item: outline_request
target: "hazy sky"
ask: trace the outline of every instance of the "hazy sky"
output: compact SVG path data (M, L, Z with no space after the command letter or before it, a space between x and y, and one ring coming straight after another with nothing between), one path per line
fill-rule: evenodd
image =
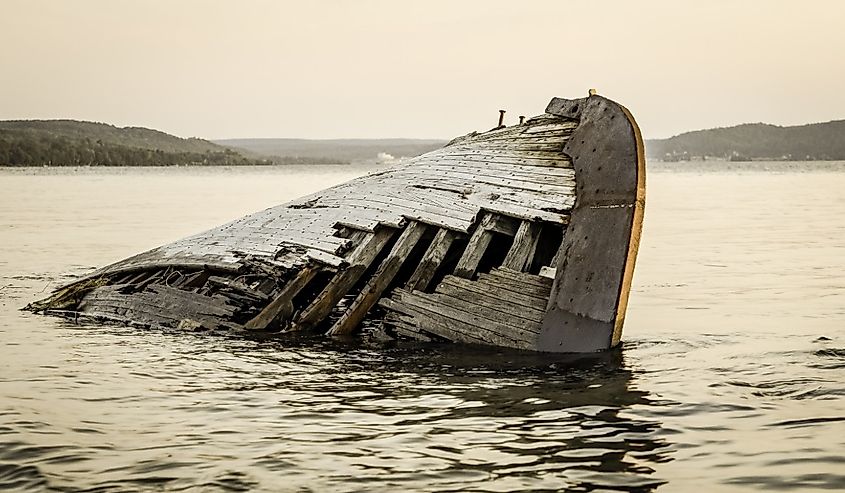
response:
M521 115L541 114L551 96L583 97L591 87L631 109L647 138L663 137L693 129L760 121L781 124L797 124L845 118L845 0L578 1L351 1L256 1L0 0L0 119L69 118L151 127L187 137L396 137L445 138L494 126L500 108L508 110L508 124Z

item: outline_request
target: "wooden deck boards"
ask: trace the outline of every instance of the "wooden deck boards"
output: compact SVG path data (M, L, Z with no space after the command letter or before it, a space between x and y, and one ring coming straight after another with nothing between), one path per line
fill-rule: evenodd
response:
M333 255L344 250L346 240L334 236L338 224L373 231L380 224L401 228L409 219L459 232L467 232L481 211L487 210L522 218L564 223L574 202L574 172L569 158L561 152L576 125L575 121L543 114L523 124L458 138L443 148L412 159L394 168L377 172L288 203L241 218L219 227L167 245L105 268L100 273L143 267L154 263L159 265L193 263L222 266L238 264L243 255L275 256L283 245L295 245Z

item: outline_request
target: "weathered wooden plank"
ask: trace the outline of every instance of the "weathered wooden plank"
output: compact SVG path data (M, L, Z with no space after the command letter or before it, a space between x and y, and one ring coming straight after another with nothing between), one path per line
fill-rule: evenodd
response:
M542 225L539 223L527 221L522 221L514 237L514 241L503 262L502 267L511 269L520 273L532 264Z
M503 267L496 269L492 269L488 275L493 278L497 278L504 283L510 283L529 286L543 293L550 291L553 281L546 277L512 270Z
M535 221L545 221L564 225L569 223L569 215L556 212L552 212L526 207L515 201L500 199L493 201L479 197L469 196L470 201L477 203L482 208L490 212L505 215L519 219Z
M520 143L524 142L551 143L559 142L562 139L566 139L571 136L574 126L568 125L560 125L548 124L541 127L526 125L518 127L508 127L505 132L480 134L469 144L485 144L491 142L515 142Z
M548 298L550 289L546 286L541 286L528 283L521 283L514 280L495 275L494 274L483 273L479 275L479 280L487 284L506 290L521 293L539 298Z
M356 298L351 304L347 310L328 332L328 335L341 335L350 333L357 327L391 282L412 250L421 239L427 228L425 224L411 221L405 229L387 256Z
M120 314L131 320L137 320L154 321L159 324L175 326L180 320L187 319L202 321L215 326L220 322L227 319L234 314L232 307L219 301L214 305L207 304L208 297L192 293L194 298L179 295L173 296L166 296L175 294L168 290L164 290L160 293L154 292L135 293L131 295L117 294L95 298L86 299L77 309L82 313L98 313L104 310ZM160 288L163 286L154 286Z
M261 292L255 290L239 282L234 281L234 280L218 276L210 276L206 281L210 283L222 287L231 289L244 294L249 297L261 302L267 301L269 299L267 295Z
M440 284L437 289L441 289L444 285L450 285L460 289L464 289L482 294L488 295L504 300L508 300L528 306L545 308L548 301L548 296L539 296L533 293L526 293L514 291L514 287L510 285L510 289L503 288L501 283L486 283L481 280L477 281L472 281L454 276L446 276Z
M435 236L416 269L405 286L410 291L418 290L423 291L427 289L437 269L444 259L450 247L457 236L455 232L445 229L440 229Z
M452 308L473 316L479 321L476 325L482 326L493 332L515 339L526 340L538 334L540 329L540 322L519 317L472 303L460 298L438 293L412 293L412 295L417 296L439 306Z
M555 169L572 169L571 159L566 155L555 152L551 153L545 152L541 153L529 152L509 152L500 150L488 152L483 152L479 150L471 150L464 148L457 148L431 155L426 155L426 159L419 162L448 162L454 160L464 160L517 165L540 168L540 172L542 168ZM408 167L412 167L418 163L410 161Z
M463 147L468 149L477 148L485 150L483 151L494 150L505 150L535 152L562 152L566 139L555 139L549 142L537 142L532 139L525 139L517 142L506 139L502 139L498 141L492 140L488 142L479 143L460 144L455 147Z
M452 331L473 339L480 340L485 343L510 347L527 348L533 341L533 333L529 340L523 339L517 334L509 335L509 329L507 325L497 323L470 313L431 300L423 293L408 293L402 290L397 290L397 294L402 304L418 312L416 316L420 318L417 325L427 330L426 321L438 321Z
M490 177L505 177L533 183L565 185L571 187L575 187L575 174L573 169L532 166L522 166L514 164L504 164L496 162L490 162L472 159L463 159L449 160L441 159L419 164L411 168L397 171L397 176L414 176L429 172L451 171L458 172L474 173Z
M559 161L562 153L559 151L533 151L509 149L485 149L466 146L457 146L453 148L444 148L443 152L438 152L437 156L482 156L487 159L493 156L520 158L527 158L540 160ZM426 159L430 156L425 155ZM492 162L496 159L490 159Z
M516 187L511 187L483 179L473 180L466 178L458 179L424 175L415 178L415 187L419 188L446 189L460 191L465 198L472 203L493 204L501 200L507 200L518 206L528 209L561 211L567 213L571 210L575 200L574 192L550 192L541 188L531 189Z
M331 199L325 199L330 203L336 203L342 205L347 203L358 204L380 210L392 212L396 217L409 216L426 218L428 223L441 224L452 229L463 230L467 222L471 221L476 211L463 207L456 207L448 208L425 202L424 199L416 200L409 200L397 196L396 190L407 185L398 181L388 189L378 189L370 187L350 192L350 196L343 196ZM417 198L411 193L401 195L411 198Z
M337 268L345 264L345 261L342 257L319 250L312 250L314 249L306 251L304 261L308 261L311 260L329 267ZM354 243L350 238L349 244Z
M292 280L287 283L276 298L266 306L260 313L244 324L244 328L248 330L265 330L274 320L279 319L280 323L286 321L293 315L294 309L292 302L293 298L316 276L318 269L311 267L306 267L299 272Z
M480 188L484 186L500 188L506 190L531 192L554 196L563 195L575 196L575 182L571 180L557 182L553 181L541 182L534 180L524 180L518 177L487 171L477 171L473 168L459 169L461 168L451 169L447 167L439 167L436 171L427 173L423 170L415 170L413 174L407 173L405 178L411 178L415 180L421 180L442 182L467 188L471 190ZM441 211L441 215L446 215Z
M478 291L474 291L464 288L459 288L451 284L441 283L436 290L437 293L449 296L471 303L492 311L502 312L507 315L511 315L535 322L541 322L545 312L545 307L546 303L539 299L531 298L535 305L521 304L508 297L501 298L496 296L492 291L483 291L483 284Z
M387 308L413 317L415 325L419 329L444 339L455 342L471 344L479 344L483 345L490 344L486 340L473 333L471 325L468 330L461 330L461 326L467 324L457 321L453 325L437 314L417 307L407 303L399 302L389 298L384 298L379 301L379 304Z
M573 120L565 121L560 119L543 121L539 121L532 119L520 125L513 125L474 135L461 137L457 139L469 140L473 143L480 142L487 142L493 140L505 140L510 141L516 139L522 139L524 140L533 139L547 134L556 136L563 135L569 136L573 130L577 127L577 121Z
M348 258L349 266L337 274L306 309L302 313L298 319L294 322L293 329L305 329L310 328L321 322L338 302L357 282L394 234L395 230L388 228L382 228L373 233L351 252Z
M388 311L384 319L383 324L392 327L396 335L424 342L430 342L434 340L432 336L424 333L417 327L415 319L411 316L400 313L396 311ZM382 301L378 302L381 306Z
M234 313L235 307L214 298L200 294L159 285L152 285L145 291L125 294L115 289L105 289L113 286L105 286L89 293L80 305L80 309L84 309L84 305L111 304L117 306L128 307L132 305L147 306L153 311L160 310L172 303L181 307L190 307L194 310L209 315L228 317ZM162 300L158 297L167 298Z
M454 211L422 206L418 208L410 206L408 202L392 201L362 192L353 197L344 198L342 197L326 199L329 203L360 208L367 208L381 212L391 218L392 224L398 224L407 217L424 218L426 223L446 227L453 230L464 231L471 222L472 216L468 214L459 214ZM397 184L395 188L401 188L402 184ZM447 216L446 212L452 214Z
M492 269L489 274L492 276L500 277L513 280L517 282L533 284L543 288L550 288L554 283L547 278L543 277L536 274L532 274L527 272L522 272L502 266L502 267Z
M473 277L481 259L492 239L492 233L488 227L494 220L494 215L490 213L486 213L470 238L466 247L454 271L455 276L461 277L469 279Z
M488 230L509 236L513 236L516 234L519 227L520 221L514 218L498 214L487 214L491 218L485 226Z

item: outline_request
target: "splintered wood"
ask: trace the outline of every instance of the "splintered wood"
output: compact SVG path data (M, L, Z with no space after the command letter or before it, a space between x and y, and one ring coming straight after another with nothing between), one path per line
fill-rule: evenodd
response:
M317 331L335 335L354 333L377 305L384 316L379 327L388 337L473 343L528 348L535 344L553 281L538 274L555 266L557 252L575 200L575 176L570 159L562 151L578 121L548 114L532 118L522 124L457 138L441 149L408 160L399 165L245 217L113 264L31 306L36 311L148 327L170 327L179 329ZM558 233L544 235L550 227Z

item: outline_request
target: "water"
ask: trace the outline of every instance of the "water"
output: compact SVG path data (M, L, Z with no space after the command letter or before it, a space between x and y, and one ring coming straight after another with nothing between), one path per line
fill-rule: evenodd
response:
M326 341L253 339L74 325L16 310L58 285L99 266L242 215L356 176L366 169L346 167L0 170L0 481L0 488L70 491L196 490L209 491L431 491L596 490L649 491L833 490L845 488L845 194L845 163L769 163L746 165L705 163L683 167L663 165L650 168L645 228L621 351L578 360L497 350L426 346L347 345Z

